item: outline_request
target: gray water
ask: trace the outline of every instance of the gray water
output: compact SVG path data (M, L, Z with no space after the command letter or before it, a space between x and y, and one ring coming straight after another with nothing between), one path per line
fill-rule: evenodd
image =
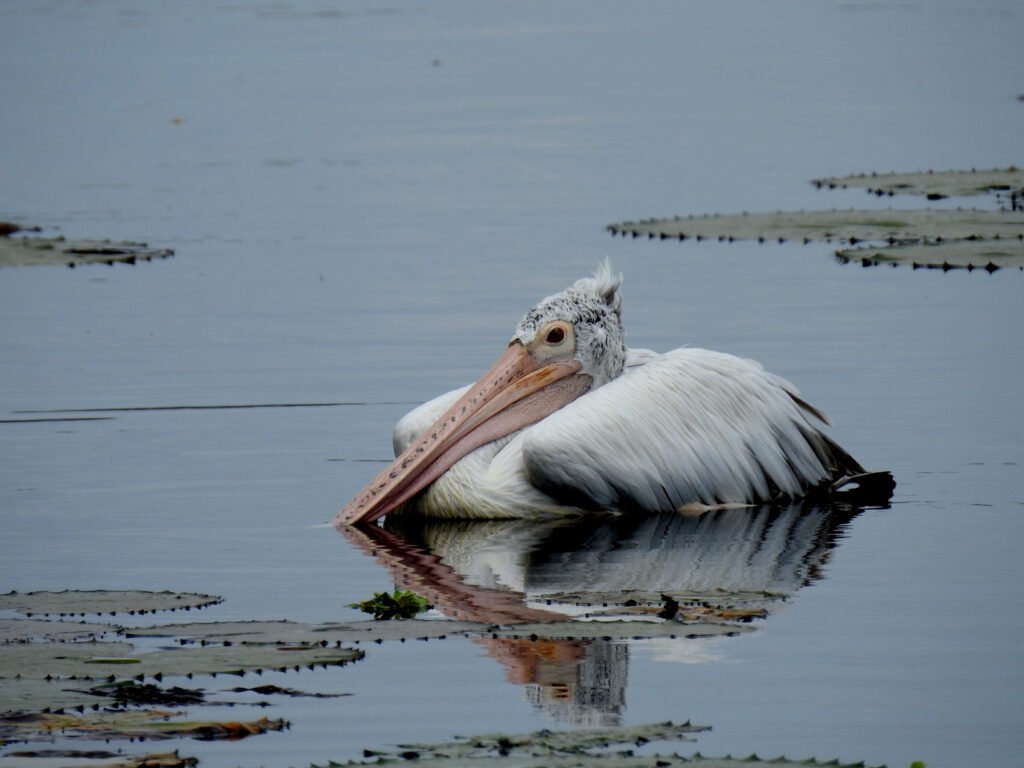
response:
M348 604L392 585L392 573L325 524L389 457L391 424L413 404L472 379L497 357L523 310L609 258L624 275L628 343L664 350L685 343L753 357L792 381L835 422L834 436L866 465L891 469L899 484L889 509L866 509L843 526L806 581L751 634L703 641L641 642L595 649L617 671L615 719L627 723L690 719L715 727L696 744L702 753L834 758L895 766L1017 765L1024 745L1024 653L1021 641L1024 434L1021 275L841 266L826 246L653 242L608 237L604 225L624 219L720 211L920 205L920 200L877 200L859 191L815 191L810 178L852 172L1020 165L1024 127L1020 72L1024 12L1017 2L566 3L38 2L12 0L0 6L0 219L50 226L69 236L144 240L177 251L173 259L134 266L0 270L0 589L133 588L197 590L226 598L206 618L355 619ZM480 643L454 639L370 647L366 660L343 669L286 676L286 685L354 694L337 700L283 702L267 714L292 720L292 730L229 744L174 744L209 765L299 765L358 756L365 747L479 731L579 726L587 718L544 707L542 689L518 680Z

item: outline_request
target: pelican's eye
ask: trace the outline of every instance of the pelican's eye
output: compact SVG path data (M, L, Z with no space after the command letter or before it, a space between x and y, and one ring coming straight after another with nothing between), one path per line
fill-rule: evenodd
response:
M556 359L562 359L573 354L575 349L574 330L572 323L562 320L557 320L543 325L537 332L533 340L530 344L531 353L537 360L546 361Z

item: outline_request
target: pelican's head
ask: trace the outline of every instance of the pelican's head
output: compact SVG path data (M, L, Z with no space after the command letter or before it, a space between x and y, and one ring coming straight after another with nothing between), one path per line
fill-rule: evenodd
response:
M581 279L561 293L539 302L520 322L504 354L472 387L340 512L335 521L339 525L375 520L406 502L471 451L542 420L592 388L611 381L621 373L625 359L624 333L621 324L620 276L613 274L607 261L600 266L593 277Z
M562 292L544 299L527 312L516 328L511 344L520 343L538 363L548 363L557 360L574 360L580 365L579 373L591 377L593 389L621 375L626 357L626 351L621 316L621 274L613 274L607 260L598 267L595 276L581 279Z

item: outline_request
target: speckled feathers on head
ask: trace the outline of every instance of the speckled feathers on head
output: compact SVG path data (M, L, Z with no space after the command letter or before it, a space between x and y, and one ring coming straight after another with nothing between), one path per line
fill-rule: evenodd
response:
M582 278L560 293L545 298L529 310L517 326L513 339L528 345L540 329L553 320L563 320L573 324L576 338L576 358L583 366L582 371L593 377L596 388L621 374L626 355L622 319L621 274L613 273L609 260L600 263L592 277Z

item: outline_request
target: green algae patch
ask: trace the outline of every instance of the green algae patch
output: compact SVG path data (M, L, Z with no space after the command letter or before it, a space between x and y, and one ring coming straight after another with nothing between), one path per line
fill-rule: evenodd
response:
M168 258L174 255L173 249L155 248L143 242L100 240L77 240L60 237L20 236L0 236L0 267L33 266L65 266L73 268L80 265L95 264L112 265L118 263L131 264Z

